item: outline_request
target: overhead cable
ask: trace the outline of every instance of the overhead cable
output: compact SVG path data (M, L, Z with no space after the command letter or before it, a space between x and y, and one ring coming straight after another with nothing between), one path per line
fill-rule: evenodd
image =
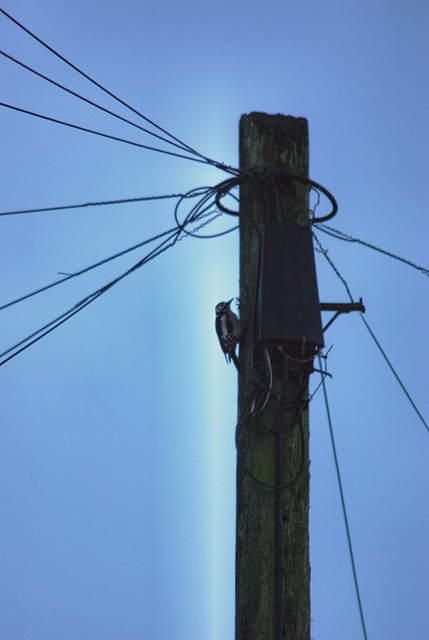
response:
M429 426L419 411L396 371L379 343L362 313L358 312L371 336L377 345L386 362L391 370L413 408L428 431L429 431ZM313 235L320 248L320 251L329 263L339 279L342 281L350 298L351 302L354 302L350 289L346 281L340 273L329 256L326 254L328 253L324 248L313 232Z
M0 366L1 366L28 348L60 326L69 319L85 308L103 294L109 290L115 285L142 266L165 251L176 243L180 234L180 230L175 229L173 233L142 259L119 276L80 301L70 309L55 319L33 333L26 338L0 354Z
M402 389L416 413L428 431L429 431L429 427L427 423L418 409L404 385L380 344L362 313L359 313L367 329L393 374L400 385Z
M179 230L179 227L175 227L144 241L137 244L85 268L77 272L70 274L63 278L23 296L10 302L0 306L0 311L5 309L25 300L65 282L90 271L137 249L143 246L174 232Z
M181 198L185 197L184 194L178 193L180 194L173 194L154 196L148 196L114 200L84 203L80 204L60 206L48 207L32 209L10 211L6 212L0 212L0 216L18 215L21 214L36 213L56 211L82 208L100 206L119 204L135 203L139 202Z
M200 159L153 147L108 134L94 130L78 125L64 121L28 110L2 102L0 102L0 106L35 117L71 128L93 134L102 137L122 142L130 145L164 154L189 160L203 164L207 164L205 160Z
M190 152L207 160L204 156L185 143L180 140L161 127L120 98L96 81L59 53L4 10L0 7L0 12L48 50L82 76L118 102L133 112L160 131L174 140Z
M177 223L175 227L143 241L85 268L71 274L68 274L63 278L29 293L1 306L0 311L5 309L76 277L116 259L141 247L172 233L179 232L183 234L178 238L178 242L188 235L194 237L202 239L221 237L237 229L237 225L229 229L214 234L202 235L199 231L223 214L214 207L214 199L217 187L201 187L184 194L173 194L158 196L149 196L145 198L137 198L97 203L89 203L82 205L71 205L67 207L58 207L50 209L31 210L19 212L10 212L10 214L52 210L63 208L68 208L88 206L99 204L108 204L172 198L178 199L174 214ZM178 206L185 201L199 196L197 204L192 207L182 223L178 220ZM186 227L196 222L201 223L189 231ZM9 215L8 212L2 215Z
M185 236L181 235L184 229L184 224L211 217L197 227L194 232L210 223L222 213L209 211L205 214L186 222L143 242L76 273L69 275L62 279L3 306L1 310L53 287L103 264L157 239L167 236L160 244L129 269L113 280L86 297L67 311L35 332L0 354L0 367L4 364L34 344L82 310L126 277L173 246ZM224 231L217 235L223 235Z
M36 75L57 87L70 94L98 109L132 126L158 139L184 151L189 152L189 150L181 144L171 141L160 135L155 133L144 127L128 119L123 117L85 97L59 83L34 69L5 52L0 50L0 54Z
M216 161L202 154L160 126L136 109L95 80L50 46L2 8L0 8L2 14L53 54L79 74L98 88L152 126L173 140L185 151L199 157L201 162L212 165L220 169L229 173L240 173L238 170ZM183 157L190 159L188 156L182 156L175 154L179 157ZM156 150L150 147L143 147L152 150ZM155 135L152 131L151 135Z
M420 271L429 277L429 269L421 267L410 261L390 252L365 241L353 237L343 232L324 224L315 224L314 226L319 230L335 238L348 242L360 244L406 264Z
M321 372L321 383L323 388L331 441L333 452L342 507L343 514L347 537L350 558L352 567L354 582L362 629L365 640L367 640L367 635L358 583L350 532L347 515L339 465L334 436L331 417L329 407L325 382L325 376ZM319 358L319 366L322 371L322 365L320 355Z

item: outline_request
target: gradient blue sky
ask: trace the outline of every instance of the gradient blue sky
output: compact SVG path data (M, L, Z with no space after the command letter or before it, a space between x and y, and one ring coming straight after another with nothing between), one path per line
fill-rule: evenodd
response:
M238 294L238 234L208 241L188 238L128 278L52 334L1 368L1 450L0 637L5 640L168 640L221 640L234 638L235 463L236 373L226 366L214 333L214 305ZM120 2L3 0L2 7L80 68L163 127L212 158L237 167L239 115L256 110L307 117L310 131L311 177L331 190L340 204L333 226L428 268L427 176L428 172L428 6L424 1L300 2L125 0ZM338 319L326 334L331 379L327 384L366 624L370 640L425 640L428 636L428 434L356 314ZM226 175L216 169L99 138L3 109L1 113L1 211L181 192L222 181ZM72 273L174 225L172 202L164 201L0 218L1 305L57 279L59 272ZM428 336L427 276L366 248L317 234L356 298L364 298L368 321L426 420L429 415L427 386ZM312 638L319 640L362 638L323 398L320 391L311 404L311 494ZM149 137L106 116L0 58L0 101L151 145ZM143 250L0 313L3 351L122 272L144 255ZM0 15L1 48L39 71L128 117L127 113ZM321 300L347 301L345 289L320 253L316 256ZM227 228L228 219L212 229ZM314 373L312 389L320 382Z

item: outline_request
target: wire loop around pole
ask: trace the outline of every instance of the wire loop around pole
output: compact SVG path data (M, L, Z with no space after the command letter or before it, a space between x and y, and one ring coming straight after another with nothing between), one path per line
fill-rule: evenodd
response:
M310 220L310 224L321 223L331 219L338 213L338 205L333 195L323 186L311 179L299 174L294 173L289 167L279 167L272 169L268 166L262 168L258 167L246 170L241 170L240 175L226 180L216 186L216 194L215 199L216 205L221 211L230 215L238 216L239 212L230 210L221 204L221 199L228 194L231 189L239 185L247 183L257 185L267 179L271 179L275 183L291 184L294 180L307 185L324 195L330 201L332 208L330 213L321 217L314 217Z

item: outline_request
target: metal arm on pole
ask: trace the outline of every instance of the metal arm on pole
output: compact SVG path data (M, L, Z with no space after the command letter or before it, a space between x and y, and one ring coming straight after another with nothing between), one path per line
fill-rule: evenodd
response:
M334 315L325 326L323 329L324 333L340 314L344 313L348 313L352 311L359 311L365 313L366 310L361 297L358 302L344 303L320 303L320 307L321 311L337 311Z

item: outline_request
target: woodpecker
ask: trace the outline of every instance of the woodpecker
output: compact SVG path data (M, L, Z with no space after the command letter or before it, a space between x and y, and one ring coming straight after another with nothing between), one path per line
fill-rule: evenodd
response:
M215 309L216 319L215 324L216 332L218 336L221 348L225 355L226 361L229 363L233 361L238 371L241 371L241 365L235 351L237 345L240 341L242 333L242 327L239 318L229 308L233 298L226 302L221 302L216 305Z

